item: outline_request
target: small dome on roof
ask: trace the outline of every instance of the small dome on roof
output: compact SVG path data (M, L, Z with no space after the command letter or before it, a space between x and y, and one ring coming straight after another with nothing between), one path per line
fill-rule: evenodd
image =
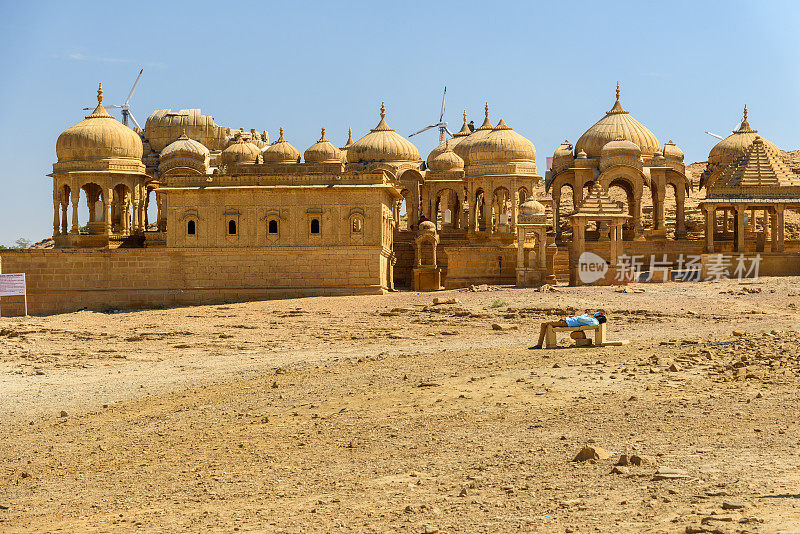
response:
M439 145L430 152L426 161L428 168L430 168L432 163L435 158L446 151L446 144L449 144L449 149L455 151L455 147L464 140L472 133L467 124L467 119L466 110L463 113L463 122L461 130L453 135L451 139L446 140L446 142Z
M467 155L473 144L477 143L485 138L491 133L494 128L489 119L489 112L488 101L485 105L485 117L484 121L480 127L470 134L466 135L454 148L455 153L464 160L466 164L470 163ZM462 132L464 129L462 126Z
M601 159L604 159L614 157L628 157L636 159L640 158L642 153L640 147L631 141L620 137L604 145L601 150Z
M744 154L757 136L757 131L751 128L747 119L747 108L745 105L744 110L743 119L739 128L730 135L716 144L710 151L708 157L708 163L713 164L728 165ZM777 146L768 140L764 140L764 145L777 152L780 152Z
M56 144L56 150L58 162L109 159L129 159L141 161L143 150L142 140L138 134L118 121L108 113L102 104L103 97L102 84L100 84L97 93L98 104L94 111L83 120L69 128L59 135Z
M163 160L175 157L183 157L194 158L202 160L209 156L209 150L199 142L188 137L185 132L180 137L165 148L160 155L160 159Z
M667 159L675 160L683 162L684 158L684 155L681 149L670 139L664 146L663 156Z
M443 145L445 146L445 150L431 159L429 155L428 164L428 168L433 171L460 171L464 169L464 162L452 149L449 144L452 141L448 139Z
M321 128L321 138L304 152L304 161L307 163L340 163L342 160L342 151L325 138L325 128Z
M431 221L427 220L420 223L418 227L418 233L436 233L436 225Z
M467 152L466 162L471 165L523 161L536 162L536 152L535 147L531 141L514 131L501 119L497 126L481 139L471 142Z
M536 200L531 198L519 206L518 222L521 224L542 224L546 223L546 213L545 206Z
M300 158L300 152L284 138L283 128L279 128L279 139L273 144L262 151L262 154L264 163L297 163Z
M223 164L253 164L257 163L260 152L256 146L250 143L245 142L242 137L238 137L236 141L224 150L221 153L220 159Z
M382 102L379 124L363 137L347 148L347 162L351 163L380 161L393 162L419 162L420 158L418 150L413 144L390 128L385 121L385 106Z

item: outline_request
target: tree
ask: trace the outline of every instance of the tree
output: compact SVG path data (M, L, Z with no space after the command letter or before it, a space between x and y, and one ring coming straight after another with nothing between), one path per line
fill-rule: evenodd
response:
M29 240L25 238L19 238L14 242L15 248L23 249L28 248L33 244L30 240Z

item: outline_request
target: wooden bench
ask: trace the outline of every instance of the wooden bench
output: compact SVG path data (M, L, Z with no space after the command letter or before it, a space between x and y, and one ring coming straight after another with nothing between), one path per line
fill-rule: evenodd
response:
M560 327L548 325L546 331L544 348L553 348L557 346L557 332L570 332L571 337L576 340L576 346L592 346L592 341L586 337L586 331L594 331L594 346L618 346L627 344L628 340L610 341L606 339L606 328L607 322L599 325L589 325L578 327Z

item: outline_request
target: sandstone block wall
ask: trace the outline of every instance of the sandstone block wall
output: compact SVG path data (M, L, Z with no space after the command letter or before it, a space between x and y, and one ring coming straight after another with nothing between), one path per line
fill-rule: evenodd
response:
M90 249L12 250L0 252L0 273L25 272L27 281L29 314L46 314L70 312L86 308L95 310L205 304L302 296L381 293L387 289L389 277L388 250L379 246L366 247L338 247L334 249L307 247L231 249ZM20 315L24 312L23 297L2 297L2 316Z

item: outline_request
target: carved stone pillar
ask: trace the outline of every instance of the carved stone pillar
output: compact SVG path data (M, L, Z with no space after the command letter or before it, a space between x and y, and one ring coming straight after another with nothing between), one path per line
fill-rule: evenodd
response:
M71 233L76 235L79 234L79 225L78 208L80 189L76 187L71 192L72 214L72 224Z
M104 233L106 236L110 236L112 232L112 219L111 210L113 198L113 188L107 188L103 196L104 222Z

